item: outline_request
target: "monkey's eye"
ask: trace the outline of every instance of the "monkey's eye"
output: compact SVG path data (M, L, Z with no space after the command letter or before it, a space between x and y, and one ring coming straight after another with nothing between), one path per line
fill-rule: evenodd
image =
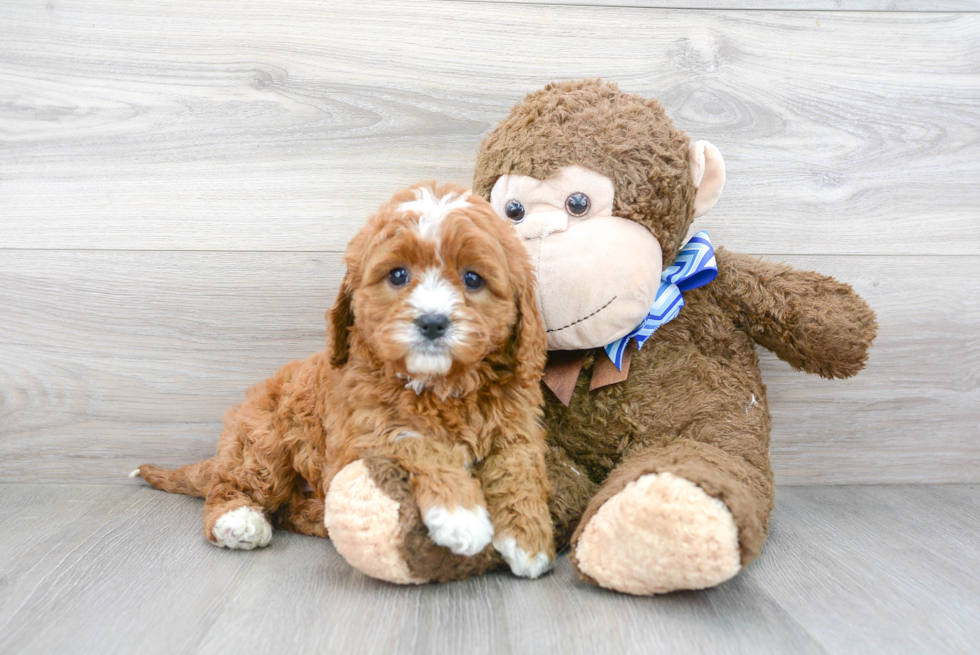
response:
M472 290L476 290L482 287L484 283L483 278L478 273L471 271L467 271L462 275L463 282L467 289Z
M525 207L517 200L509 200L505 207L505 213L508 218L516 223L521 222L525 216Z
M388 279L391 284L396 287L404 286L409 281L409 275L407 270L402 267L398 267L391 270L388 275Z
M565 208L570 215L577 216L583 216L589 211L591 203L589 198L585 193L577 192L572 194L566 199Z

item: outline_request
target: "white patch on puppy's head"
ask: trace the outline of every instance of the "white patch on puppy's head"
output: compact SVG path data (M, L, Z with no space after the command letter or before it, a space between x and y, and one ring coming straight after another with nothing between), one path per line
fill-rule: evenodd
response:
M469 201L470 191L466 191L462 193L450 193L440 198L436 198L432 189L425 185L414 190L416 200L402 203L399 207L400 212L414 212L418 214L418 225L421 236L427 240L438 241L441 222L453 210L466 208L471 206Z

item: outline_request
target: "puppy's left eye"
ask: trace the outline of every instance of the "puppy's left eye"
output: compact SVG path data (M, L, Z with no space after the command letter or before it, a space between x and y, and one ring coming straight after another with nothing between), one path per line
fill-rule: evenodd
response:
M407 270L401 267L393 269L389 272L388 277L389 281L393 286L398 287L405 285L408 281L409 276Z
M467 271L462 275L463 282L467 289L476 290L482 287L484 283L483 278L478 274L472 271Z

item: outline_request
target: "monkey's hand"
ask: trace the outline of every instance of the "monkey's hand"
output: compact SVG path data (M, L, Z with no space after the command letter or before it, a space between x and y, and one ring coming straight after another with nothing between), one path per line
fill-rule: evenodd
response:
M719 271L718 278L707 287L721 305L736 315L740 325L759 344L772 351L795 368L827 378L845 378L853 376L864 367L871 343L876 335L877 323L873 310L851 287L830 277L726 251L720 247L716 252Z

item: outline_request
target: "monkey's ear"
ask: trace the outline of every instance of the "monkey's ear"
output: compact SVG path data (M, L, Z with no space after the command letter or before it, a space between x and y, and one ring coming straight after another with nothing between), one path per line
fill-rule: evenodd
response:
M689 163L691 176L697 190L694 206L694 217L696 218L705 214L713 207L721 195L726 178L724 161L720 152L714 145L707 141L702 140L692 143L689 150Z

